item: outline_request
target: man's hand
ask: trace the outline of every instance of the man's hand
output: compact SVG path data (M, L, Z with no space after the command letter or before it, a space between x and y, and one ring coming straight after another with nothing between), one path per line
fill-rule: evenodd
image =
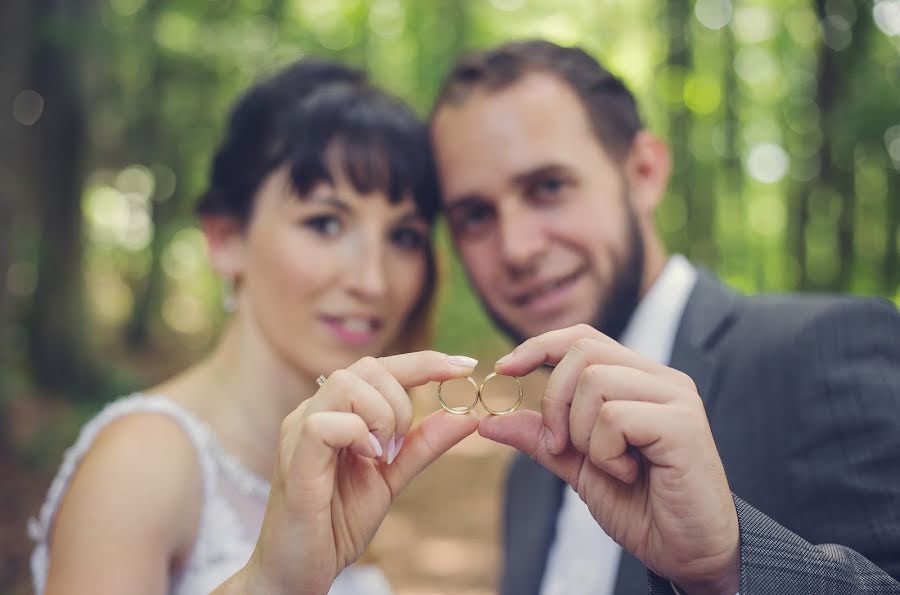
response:
M517 448L569 483L578 492L604 531L658 574L673 581L688 594L733 594L739 590L739 529L734 503L700 398L689 376L640 356L585 324L550 332L526 341L496 364L497 373L524 376L544 364L554 365L542 402L542 415L527 410L481 420L479 431L482 436Z

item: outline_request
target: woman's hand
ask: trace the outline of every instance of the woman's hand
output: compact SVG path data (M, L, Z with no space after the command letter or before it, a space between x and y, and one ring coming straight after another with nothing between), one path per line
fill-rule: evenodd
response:
M406 388L470 375L474 360L428 351L378 358L367 357L331 375L316 394L286 417L282 425L278 458L262 529L253 556L243 572L245 592L284 593L318 595L326 594L337 574L360 557L374 536L396 495L423 469L479 426L476 414L454 415L441 411L431 414L412 432L413 410Z

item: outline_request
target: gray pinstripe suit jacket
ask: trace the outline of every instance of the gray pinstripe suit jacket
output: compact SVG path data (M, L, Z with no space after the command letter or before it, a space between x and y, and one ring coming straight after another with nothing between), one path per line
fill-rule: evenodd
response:
M830 296L739 296L702 270L675 337L671 366L690 374L699 389L736 500L741 532L741 594L900 594L900 430L900 313L886 301ZM504 565L500 589L501 595L538 595L565 485L560 480L521 454L511 466L507 482L503 528ZM623 551L614 595L673 593L666 582L649 574L640 562Z

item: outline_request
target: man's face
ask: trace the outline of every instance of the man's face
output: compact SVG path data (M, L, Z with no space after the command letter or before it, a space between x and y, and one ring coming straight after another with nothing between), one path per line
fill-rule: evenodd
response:
M643 260L642 242L623 170L606 152L593 133L588 117L575 92L554 76L531 73L506 89L475 93L460 104L441 107L434 120L432 132L449 226L459 253L474 286L497 323L517 340L580 323L592 324L614 336L620 333L638 301Z

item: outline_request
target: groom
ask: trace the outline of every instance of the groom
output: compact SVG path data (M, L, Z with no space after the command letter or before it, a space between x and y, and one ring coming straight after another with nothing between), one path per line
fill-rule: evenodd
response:
M668 256L652 219L671 173L668 147L644 128L629 89L583 51L542 41L511 43L462 58L448 75L434 109L431 125L449 227L470 279L496 324L521 346L497 364L498 371L521 376L546 363L555 365L539 413L524 411L482 421L481 434L521 450L508 475L503 532L505 560L501 586L503 595L566 594L618 595L647 592L656 593L778 594L785 593L900 593L900 315L889 302L833 296L741 296L681 256Z

